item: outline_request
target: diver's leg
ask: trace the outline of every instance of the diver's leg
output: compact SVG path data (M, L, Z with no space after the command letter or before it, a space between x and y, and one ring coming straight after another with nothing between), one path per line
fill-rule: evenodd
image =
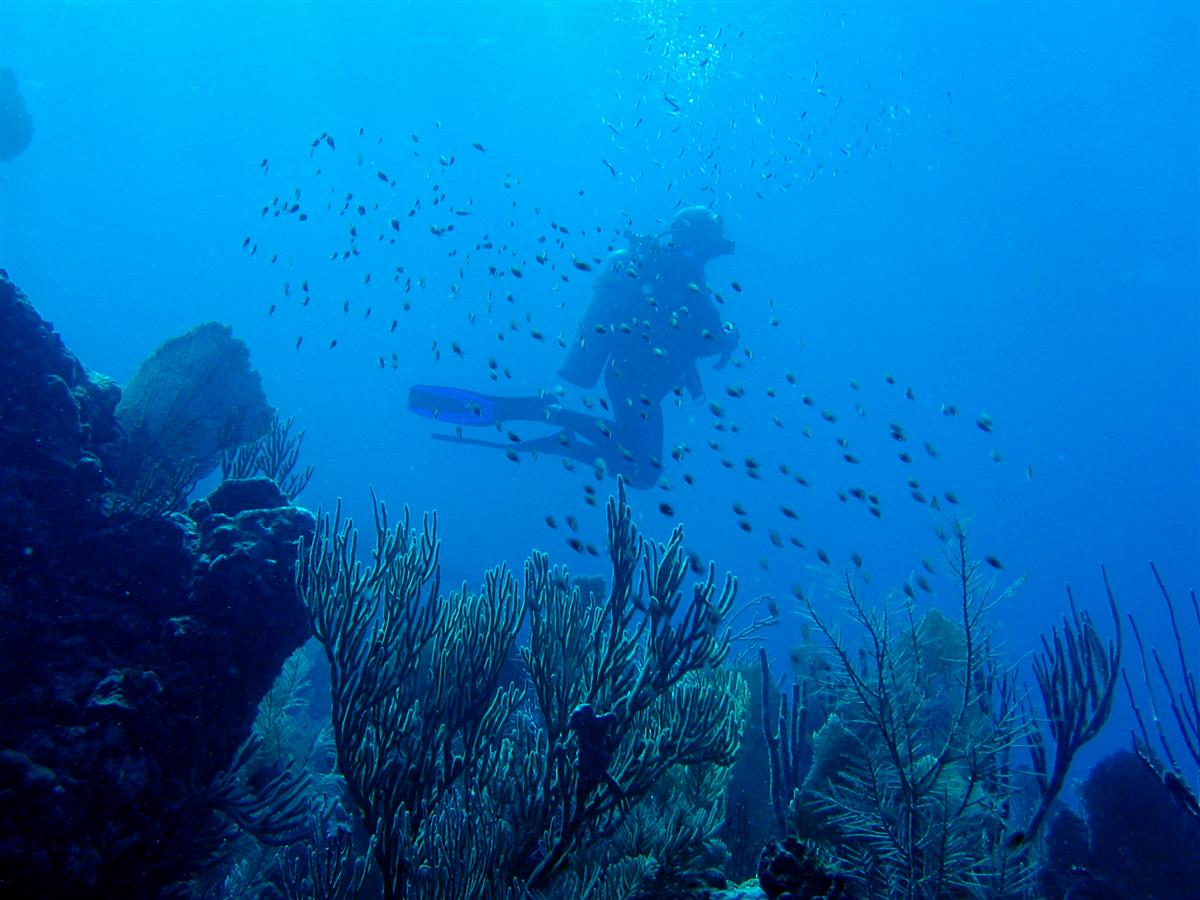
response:
M656 473L643 474L638 471L637 454L642 449L636 445L632 450L626 447L619 422L597 417L591 414L554 406L547 410L547 422L562 428L558 433L520 442L513 447L520 452L537 452L560 456L606 471L614 476L622 476L632 485L637 480L639 486L648 486L654 483L657 477ZM661 443L661 423L658 430Z
M632 405L621 400L613 403L614 420L601 419L589 414L554 407L549 410L549 422L564 427L560 434L539 440L539 446L528 448L565 456L590 464L600 461L610 474L623 477L632 488L647 488L655 485L661 473L661 459L663 444L663 417L660 403Z
M610 440L615 427L615 422L589 413L564 408L559 405L548 408L545 421L574 432L585 440L599 445Z

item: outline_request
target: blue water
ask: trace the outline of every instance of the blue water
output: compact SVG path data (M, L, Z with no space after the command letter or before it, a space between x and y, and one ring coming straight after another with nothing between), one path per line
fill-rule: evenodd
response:
M1029 578L996 618L1013 656L1029 651L1065 607L1064 584L1103 616L1099 564L1106 564L1121 603L1159 644L1167 637L1147 563L1154 559L1179 598L1200 582L1200 351L1197 4L905 4L623 3L301 4L5 3L0 6L0 63L16 70L38 130L27 152L0 167L0 262L89 367L124 380L161 341L207 319L227 323L249 344L272 403L307 429L305 456L318 470L302 501L369 517L369 485L395 509L438 510L446 583L479 582L483 568L543 548L578 571L605 571L604 561L571 551L564 517L577 515L582 539L603 547L604 513L585 504L585 484L604 498L613 485L547 457L513 464L502 453L430 440L431 423L404 411L408 385L427 381L516 394L555 387L554 370L589 297L589 275L571 265L622 245L622 229L657 234L680 203L714 204L739 249L707 270L743 338L736 366L701 374L724 419L689 401L667 410L667 444L691 449L663 471L671 486L633 495L640 525L659 540L680 520L699 555L739 574L745 600L769 593L785 605L785 624L768 636L777 649L795 639L800 619L792 586L831 606L838 574L861 554L873 601L894 598L925 557L944 573L934 524L968 518L974 549L1002 561L999 586ZM297 195L308 220L260 211ZM943 507L940 515L910 498L909 477ZM854 496L837 496L856 487L878 496L880 519ZM336 261L354 224L360 255ZM921 603L952 602L943 582ZM752 531L738 527L732 504L744 506ZM747 456L760 463L762 480L746 477ZM893 441L888 423L902 423L909 441Z

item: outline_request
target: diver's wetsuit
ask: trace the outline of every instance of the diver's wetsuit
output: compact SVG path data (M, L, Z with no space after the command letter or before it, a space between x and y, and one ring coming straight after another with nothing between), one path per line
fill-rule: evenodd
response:
M656 246L637 256L628 249L612 253L595 283L592 300L558 374L564 380L579 387L593 388L602 372L613 418L609 420L555 406L548 408L546 420L565 429L550 445L544 438L536 448L587 462L603 459L611 473L624 476L632 487L649 487L655 483L660 472L663 447L662 400L675 389L685 389L696 399L704 395L696 363L703 357L720 356L718 367L727 362L737 344L737 332L724 326L704 281L704 266L694 254L668 246Z

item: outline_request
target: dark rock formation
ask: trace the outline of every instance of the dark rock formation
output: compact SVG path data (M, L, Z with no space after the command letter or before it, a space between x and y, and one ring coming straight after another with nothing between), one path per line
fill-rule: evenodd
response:
M781 841L771 841L763 850L759 861L758 874L759 884L767 897L779 900L811 900L816 897L825 900L836 900L844 895L844 878L831 872L829 861L822 859L822 854L809 843L792 838L786 838Z
M306 615L295 594L293 576L297 539L314 528L311 513L290 506L271 482L227 483L183 515L146 515L114 492L105 471L118 460L122 442L114 414L120 391L112 382L89 373L0 270L0 685L0 896L149 897L162 895L205 863L223 829L206 792L213 777L227 766L251 728L257 705L286 657L308 637Z
M1065 809L1056 816L1046 836L1047 853L1040 894L1047 897L1070 897L1079 900L1107 900L1111 898L1143 897L1169 900L1196 897L1200 880L1200 823L1180 805L1150 768L1131 751L1121 750L1103 759L1090 771L1080 790L1085 818Z

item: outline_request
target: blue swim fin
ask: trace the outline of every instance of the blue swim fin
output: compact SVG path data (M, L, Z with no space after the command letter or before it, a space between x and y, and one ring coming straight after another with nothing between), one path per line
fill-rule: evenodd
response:
M471 426L492 425L505 421L548 421L548 409L557 402L551 397L500 397L487 395L455 387L427 385L415 385L410 388L408 403L409 409L422 416L450 424Z

